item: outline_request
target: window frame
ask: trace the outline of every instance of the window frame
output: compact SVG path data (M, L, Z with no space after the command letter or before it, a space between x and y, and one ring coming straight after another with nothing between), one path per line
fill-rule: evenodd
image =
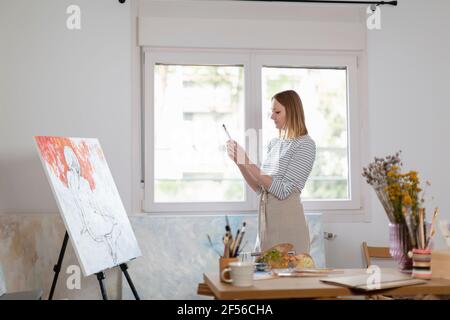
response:
M154 115L153 111L154 93L154 67L155 63L174 64L226 65L242 65L244 69L244 79L245 113L244 129L253 128L259 132L262 128L262 109L251 106L262 106L262 84L261 72L263 66L278 67L318 67L322 68L341 67L347 67L347 147L349 180L349 200L302 200L305 210L311 212L338 211L350 213L361 209L362 200L360 166L361 157L360 138L361 133L360 120L361 91L362 71L358 66L359 52L288 50L264 50L184 48L161 48L145 47L142 49L143 61L142 87L143 115L142 146L144 153L143 165L144 189L142 204L143 211L153 214L173 212L180 213L230 212L234 213L253 212L258 208L257 194L246 184L246 201L239 202L154 202ZM259 159L263 159L263 150L259 148ZM247 140L245 146L248 151ZM266 144L260 141L259 145Z
M336 199L312 200L302 199L303 206L306 211L343 210L353 210L361 208L360 178L359 170L360 166L360 162L359 151L352 152L352 146L359 146L359 133L358 86L358 56L355 54L345 54L339 53L325 54L298 52L287 54L263 52L253 54L253 62L254 70L252 75L256 77L255 81L262 83L261 72L262 68L266 66L275 67L333 68L340 67L346 67L347 73L347 146L348 168L349 200L342 200ZM256 86L254 94L256 101L256 105L262 106L262 86ZM256 129L261 129L261 125Z
M252 105L251 95L248 94L250 85L250 60L248 54L243 54L239 50L227 51L226 55L222 51L214 50L204 50L190 49L182 50L168 49L170 50L144 48L143 52L144 56L144 74L143 78L144 104L144 155L145 171L143 209L144 211L153 213L164 212L193 212L230 211L234 212L249 211L255 210L256 202L256 195L246 183L245 186L245 200L241 202L154 202L154 137L155 133L154 122L154 113L148 110L153 110L154 94L154 65L157 63L169 64L204 65L242 65L244 69L244 94L245 106ZM251 109L246 107L244 111L245 116L244 125L244 131L252 125L251 117L249 113ZM150 183L145 183L145 181L150 181Z

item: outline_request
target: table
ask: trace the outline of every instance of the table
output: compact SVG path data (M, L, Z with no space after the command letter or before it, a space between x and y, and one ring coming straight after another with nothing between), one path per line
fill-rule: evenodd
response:
M265 280L255 280L253 286L245 288L233 286L220 281L219 274L215 273L206 273L204 276L204 284L199 284L199 294L202 287L203 294L207 293L206 288L210 290L216 299L286 299L299 298L314 299L369 295L404 296L431 295L450 295L450 279L431 279L424 284L401 287L397 288L372 291L367 292L354 290L346 287L323 283L319 279L324 278L323 276L317 277L298 277L294 278L282 277ZM367 269L340 269L343 273L339 275L365 274ZM400 273L394 269L382 268L380 272ZM329 277L340 276L334 274Z

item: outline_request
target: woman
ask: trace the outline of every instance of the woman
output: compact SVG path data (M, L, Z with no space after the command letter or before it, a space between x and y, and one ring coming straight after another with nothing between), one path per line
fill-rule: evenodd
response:
M260 200L258 220L258 235L255 250L264 251L280 243L292 243L297 253L301 252L308 253L310 246L309 232L300 198L300 194L305 184L314 164L316 149L314 141L309 137L305 122L303 107L300 97L295 91L289 90L275 94L272 99L272 113L271 118L279 132L279 137L272 139L269 143L266 159L261 168L251 162L243 148L233 140L227 141L227 151L230 158L235 162L249 186L260 195Z

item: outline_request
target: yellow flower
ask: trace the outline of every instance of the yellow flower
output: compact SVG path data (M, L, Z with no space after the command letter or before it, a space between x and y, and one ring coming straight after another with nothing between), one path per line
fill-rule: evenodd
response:
M410 195L406 193L403 197L403 204L407 206L410 206L412 204L412 200L410 196L408 196Z

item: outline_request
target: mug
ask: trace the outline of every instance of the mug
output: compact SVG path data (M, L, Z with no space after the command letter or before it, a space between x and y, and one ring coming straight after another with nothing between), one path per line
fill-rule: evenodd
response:
M242 287L248 287L253 285L254 266L252 262L229 262L229 267L224 269L221 273L221 279L223 282L230 283L235 286ZM227 279L228 272L230 275L230 279Z
M219 275L221 275L223 270L229 267L229 263L234 262L239 262L239 257L227 258L220 257L219 262ZM225 282L224 279L230 280L230 275L228 274L227 273L223 280L221 276L221 281Z

